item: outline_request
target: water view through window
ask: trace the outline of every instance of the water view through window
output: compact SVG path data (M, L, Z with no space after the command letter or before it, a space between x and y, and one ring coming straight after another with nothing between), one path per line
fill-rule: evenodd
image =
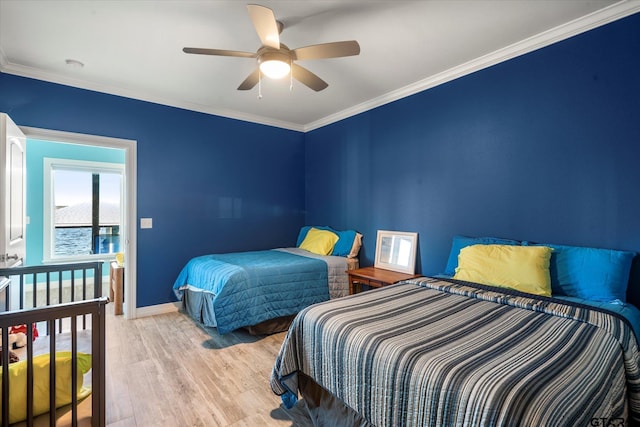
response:
M67 228L55 227L55 256L65 256L91 254L92 227L77 228Z
M102 253L115 253L119 251L120 245L121 205L120 207L122 178L122 174L81 170L70 170L58 168L53 171L53 187L55 211L55 223L53 251L55 257L79 256ZM94 208L94 191L99 201L97 213Z

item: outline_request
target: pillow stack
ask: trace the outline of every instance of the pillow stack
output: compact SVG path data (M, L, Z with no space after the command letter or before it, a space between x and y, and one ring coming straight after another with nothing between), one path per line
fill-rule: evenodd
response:
M502 286L533 294L547 296L566 296L601 302L625 302L631 267L635 252L595 248L539 243L521 242L514 240L489 237L475 237L454 236L445 274L456 279L495 286Z
M326 226L303 226L299 233L296 245L298 247L320 255L327 255L340 256L350 258L357 258L362 243L362 234L352 230L338 231Z
M331 255L335 245L339 238L335 233L327 230L320 230L315 228L311 228L299 246L299 248L304 249L310 252L321 255Z

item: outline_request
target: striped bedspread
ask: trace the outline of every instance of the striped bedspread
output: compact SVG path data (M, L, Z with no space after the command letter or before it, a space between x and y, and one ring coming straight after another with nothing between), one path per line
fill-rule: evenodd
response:
M640 418L640 360L635 336L623 319L609 313L549 298L540 298L473 284L421 278L357 295L314 305L300 312L292 324L278 356L271 377L271 388L278 395L297 393L297 372L304 372L375 426L564 426L632 425Z

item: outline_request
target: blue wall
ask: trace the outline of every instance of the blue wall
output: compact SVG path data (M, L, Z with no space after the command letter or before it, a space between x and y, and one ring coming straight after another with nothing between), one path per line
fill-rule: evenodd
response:
M36 265L42 262L44 253L43 237L44 207L43 203L44 181L44 158L51 158L116 163L124 163L125 157L124 150L90 146L83 146L31 139L27 141L26 166L28 172L27 181L27 214L30 220L26 230L27 242L26 265ZM105 268L103 271L108 272Z
M172 301L171 284L186 260L198 254L293 245L301 224L327 224L340 229L357 229L365 235L361 264L373 264L376 229L419 231L419 271L429 275L444 270L453 234L497 236L536 241L615 248L640 251L640 82L640 13L529 54L306 134L222 118L0 73L0 111L6 112L20 125L138 140L138 216L154 218L154 229L138 231L138 307ZM640 270L637 256L632 274L637 282Z
M172 284L188 258L205 253L255 249L294 245L298 231L304 222L304 137L302 133L234 120L0 73L0 111L8 113L17 125L137 140L138 168L138 217L153 217L153 229L138 230L137 301L140 307L173 301Z
M419 233L419 270L425 274L443 273L453 235L489 236L640 251L640 13L592 31L306 134L306 200L308 224L326 224L338 228L354 228L365 234L361 264L372 265L375 252L376 229L415 231ZM637 256L632 273L637 283L639 270Z

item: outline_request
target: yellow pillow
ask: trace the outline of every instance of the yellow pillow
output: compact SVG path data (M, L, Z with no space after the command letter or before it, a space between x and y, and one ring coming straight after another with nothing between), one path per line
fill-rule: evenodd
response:
M27 371L27 360L9 365L9 423L15 423L26 419ZM34 417L49 411L49 385L50 354L44 354L33 357L33 379ZM56 376L56 408L70 404L72 400L73 385L71 381L72 367L72 359L71 352L56 352L55 356ZM83 353L77 353L78 384L78 400L86 398L91 392L91 387L83 387L83 376L91 369L92 355ZM0 412L2 402L0 389ZM2 370L0 366L0 381L2 377Z
M314 228L310 228L305 238L299 247L313 253L321 255L330 255L332 252L335 245L338 240L337 234L327 230L322 230Z
M552 249L548 247L541 246L483 245L473 245L461 249L458 259L458 267L455 271L454 279L495 286L505 287L532 294L544 296L551 296L551 283L549 269L549 265Z

